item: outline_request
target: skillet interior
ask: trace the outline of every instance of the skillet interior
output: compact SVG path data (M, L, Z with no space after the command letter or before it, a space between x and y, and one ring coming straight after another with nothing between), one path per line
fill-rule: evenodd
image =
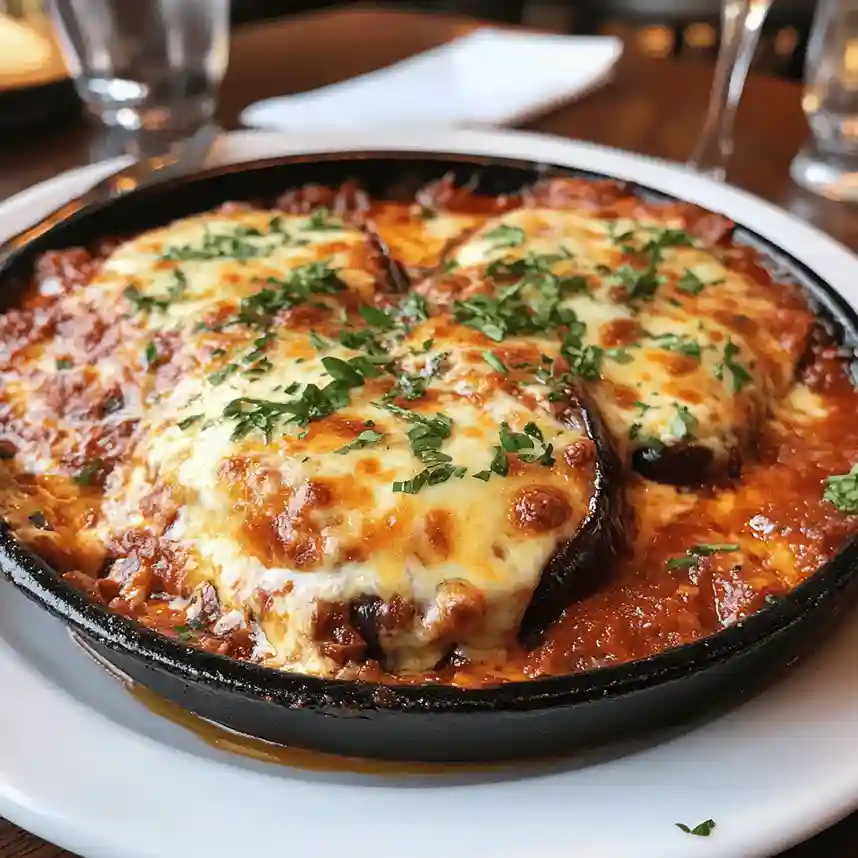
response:
M0 532L0 569L32 598L85 634L103 655L130 676L172 700L220 723L264 738L360 756L461 761L541 754L626 731L673 723L724 701L726 695L747 693L804 652L858 594L858 543L852 542L835 559L791 593L759 613L708 638L635 662L578 674L478 690L464 690L443 686L387 686L288 674L192 649L148 630L89 601L21 547L9 532ZM477 193L496 194L515 191L545 174L604 176L530 163L411 153L352 154L290 158L227 167L140 191L111 203L91 207L16 253L1 272L0 307L13 305L28 281L36 258L47 250L91 243L104 235L138 232L215 206L225 200L264 200L288 187L312 182L333 186L354 178L374 196L409 196L415 188L452 170L459 182L474 181ZM753 245L782 275L803 285L826 324L851 351L858 340L858 316L840 296L796 260L751 231L740 227L736 239ZM646 199L666 200L666 195L632 184L632 190Z

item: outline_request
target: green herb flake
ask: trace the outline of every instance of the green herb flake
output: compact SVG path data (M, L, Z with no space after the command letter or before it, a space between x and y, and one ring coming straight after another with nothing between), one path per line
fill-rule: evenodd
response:
M227 378L240 369L239 365L235 363L229 363L222 369L208 375L208 380L213 386L218 386L224 382Z
M302 240L295 240L283 229L281 220L277 229L270 233L278 241L265 243L256 243L246 240L250 238L261 237L262 233L257 229L242 225L237 226L230 232L213 232L205 226L201 243L197 244L173 245L164 247L159 257L163 260L174 261L201 260L205 261L230 258L240 261L269 256L280 246L291 245L295 246L307 244Z
M67 358L64 358L56 360L56 368L60 370L70 369L73 365L71 359Z
M678 439L683 439L691 437L695 428L698 424L698 420L689 410L687 406L681 405L674 403L674 407L676 412L669 425L670 432Z
M630 300L651 300L664 282L665 278L657 274L655 263L651 263L647 269L638 269L628 265L624 265L617 269L609 278L613 284L618 285L625 289Z
M330 348L330 343L315 332L312 329L309 333L309 337L311 344L316 351L321 352L327 352Z
M621 364L627 364L633 362L634 358L627 348L621 347L614 347L606 350L606 353L609 358L615 362Z
M159 355L155 341L149 341L145 348L144 355L147 369L153 369L157 364L159 360Z
M697 836L708 837L716 826L716 824L713 819L708 819L691 828L682 823L675 823L676 827L677 827L686 833Z
M75 483L82 486L90 485L95 477L104 467L104 460L100 457L95 457L85 462L76 476L73 478Z
M856 463L847 474L830 476L826 479L823 499L833 505L840 511L846 513L858 513L858 463Z
M359 450L376 443L384 437L384 433L378 432L370 428L363 431L352 441L348 444L334 451L335 454L344 455L354 450Z
M411 292L400 304L396 311L398 316L408 323L413 323L427 320L429 316L429 307L428 303L424 297L415 292Z
M164 311L168 308L169 304L168 300L144 294L134 285L125 288L123 293L126 298L134 307L138 312L151 312L155 310Z
M739 551L740 546L737 544L696 544L686 550L686 555L682 557L669 558L667 565L669 569L676 569L689 568L695 565L701 557L708 556L719 553L730 553Z
M444 262L443 269L444 273L451 273L455 271L460 267L460 263L455 259L449 259Z
M729 337L725 346L723 360L716 366L715 375L720 381L723 377L725 368L731 373L733 393L738 393L749 383L753 382L753 377L746 367L734 359L740 352L740 347L735 344Z
M305 224L302 228L302 231L339 231L344 229L344 225L340 219L333 217L330 211L327 207L321 207L313 211Z
M327 261L317 261L293 268L284 279L269 277L265 288L241 300L237 315L223 325L241 324L256 327L268 327L278 312L291 309L307 302L314 296L342 292L346 288L335 270L330 267Z
M651 336L656 346L661 349L682 354L692 358L699 362L701 359L702 347L698 341L686 336L672 333Z
M483 358L495 372L507 375L508 371L506 367L500 359L491 350L487 350L482 353Z
M677 287L679 290L692 295L699 295L704 289L706 284L695 274L690 269L686 268L677 283Z
M520 246L525 243L526 237L524 230L519 227L512 226L505 224L501 224L487 232L481 237L493 243L492 250L496 250Z
M185 430L197 422L203 419L203 414L195 414L187 417L178 422L178 426L180 430Z
M388 331L395 327L395 320L386 312L376 307L365 305L359 306L359 312L368 325L379 329L382 331Z

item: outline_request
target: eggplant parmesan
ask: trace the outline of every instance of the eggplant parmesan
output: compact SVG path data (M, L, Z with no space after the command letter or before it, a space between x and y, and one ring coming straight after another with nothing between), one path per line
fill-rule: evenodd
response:
M838 550L858 525L858 432L850 424L858 399L842 356L796 286L774 280L751 249L733 242L729 220L680 203L647 203L615 184L557 177L515 196L485 197L442 180L406 201L374 200L358 188L296 188L267 206L233 202L138 235L44 255L26 299L0 317L0 513L19 539L77 586L112 609L190 645L275 668L319 676L471 686L570 672L641 657L708 635L797 586Z

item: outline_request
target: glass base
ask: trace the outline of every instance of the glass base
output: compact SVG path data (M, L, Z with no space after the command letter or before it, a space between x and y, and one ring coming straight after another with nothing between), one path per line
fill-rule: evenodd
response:
M188 134L209 123L213 116L215 104L213 97L206 95L162 105L134 104L124 104L113 101L102 101L85 98L84 104L89 114L110 128L117 128L132 132L171 132L175 134Z
M858 202L858 156L823 151L811 142L794 159L791 166L791 176L796 183L805 189L831 200L851 202Z

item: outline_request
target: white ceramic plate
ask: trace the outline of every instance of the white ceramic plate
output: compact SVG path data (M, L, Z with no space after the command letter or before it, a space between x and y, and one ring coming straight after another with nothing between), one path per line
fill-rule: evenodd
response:
M155 716L84 655L71 641L62 624L42 613L7 584L0 585L0 815L88 858L219 858L272 853L330 858L346 847L353 858L524 858L689 858L749 858L772 855L838 820L858 805L858 674L854 667L858 622L847 624L801 668L763 694L723 718L656 740L584 754L571 762L456 775L386 777L314 773L227 755L175 724ZM784 246L858 305L858 259L835 242L763 201L664 163L599 147L529 134L498 132L386 132L382 135L350 134L349 141L251 133L232 135L216 150L215 161L240 160L284 153L370 148L421 149L536 159L575 166L633 179L726 213ZM0 206L2 229L14 232L106 169L102 165L56 178ZM675 821L692 825L711 817L718 825L709 839L692 837L676 829Z

